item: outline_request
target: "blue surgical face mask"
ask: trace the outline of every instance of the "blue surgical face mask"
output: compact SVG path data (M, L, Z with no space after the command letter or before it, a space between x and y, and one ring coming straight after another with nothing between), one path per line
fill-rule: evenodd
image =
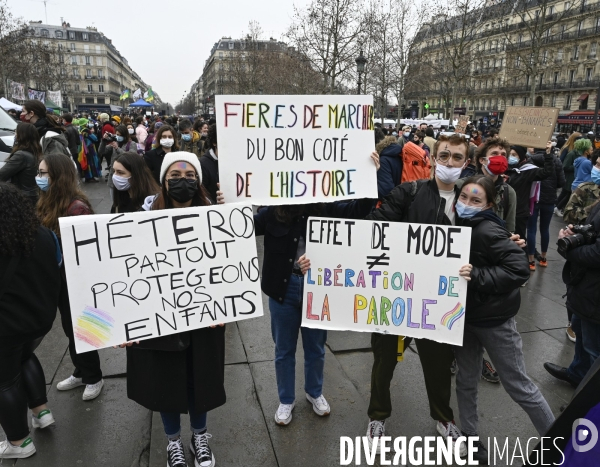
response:
M483 210L483 207L476 207L465 204L458 199L455 206L456 211L459 217L467 219L471 218L477 213Z
M50 181L48 177L42 177L36 176L35 179L36 183L41 190L46 192L49 188Z
M519 159L517 156L511 155L510 155L508 159L509 165L516 165L519 163Z
M122 136L116 136L116 141L118 142L122 142L124 141L124 137Z
M600 169L596 168L598 167L593 167L591 171L591 179L595 184L600 185Z
M182 140L188 142L192 140L192 135L190 134L182 134Z

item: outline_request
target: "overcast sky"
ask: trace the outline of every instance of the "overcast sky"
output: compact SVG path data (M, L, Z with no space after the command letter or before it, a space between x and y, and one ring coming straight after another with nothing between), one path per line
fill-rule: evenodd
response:
M160 95L162 100L175 105L201 74L206 60L214 43L224 36L237 38L247 31L249 21L254 20L259 22L264 32L264 38L273 37L280 40L291 20L294 6L304 7L310 0L177 0L116 0L99 2L64 0L47 0L47 16L49 25L61 25L61 17L73 27L82 28L93 26L109 38L135 71ZM45 20L44 4L42 0L8 0L8 5L15 16L19 16L29 21Z

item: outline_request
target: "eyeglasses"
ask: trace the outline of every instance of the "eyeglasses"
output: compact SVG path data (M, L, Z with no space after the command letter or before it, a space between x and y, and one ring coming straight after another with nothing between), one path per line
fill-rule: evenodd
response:
M37 175L40 177L49 177L49 172L47 171L43 171L39 170Z
M436 160L439 162L446 163L450 161L451 160L456 163L462 163L466 160L464 155L459 153L451 154L447 152L437 153Z

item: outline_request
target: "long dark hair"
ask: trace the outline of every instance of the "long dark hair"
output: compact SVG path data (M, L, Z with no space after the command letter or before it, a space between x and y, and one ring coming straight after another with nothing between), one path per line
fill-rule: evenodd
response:
M46 107L41 101L37 100L28 100L24 102L23 107L27 113L32 112L41 120L44 119L48 124L46 125L59 134L65 131L65 128L58 124L58 122L52 118L48 116Z
M115 129L115 133L118 132L120 133L120 136L124 137L124 140L120 143L118 143L119 147L121 147L125 145L130 140L130 136L129 134L126 126L122 124L119 124Z
M170 131L172 134L174 139L174 143L171 148L171 152L175 152L179 150L179 145L177 136L177 132L171 126L167 125L162 125L155 133L154 141L156 145L156 149L161 147L160 142L162 135L165 131Z
M33 124L21 122L17 126L15 136L16 144L14 144L11 155L20 150L27 151L34 155L38 163L42 156L42 149L40 143L40 137L36 128Z
M20 190L13 185L8 183L0 183L0 211L2 214L2 220L0 223L0 256L10 256L21 254L24 256L28 256L32 253L40 223L33 206L31 202L27 200Z
M320 216L325 212L325 207L323 203L313 203L309 204L304 204L282 205L275 207L275 217L277 221L289 226L300 216L305 215L308 217L313 216Z
M138 210L142 205L146 197L160 193L160 188L154 179L143 158L134 152L125 152L118 157L116 161L123 165L131 174L130 182L131 188L126 191L120 191L113 187L113 207L118 208L118 212L124 212L128 205L134 210Z
M156 199L154 201L151 210L158 210L174 208L170 198L168 195L166 178ZM191 206L197 207L198 206L206 206L211 205L209 194L201 183L198 176L197 181L199 189L197 191L192 201Z

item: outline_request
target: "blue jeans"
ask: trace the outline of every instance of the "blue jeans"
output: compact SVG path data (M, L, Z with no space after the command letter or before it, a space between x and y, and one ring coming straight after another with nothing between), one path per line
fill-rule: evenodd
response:
M554 205L548 204L535 203L533 212L528 221L527 230L527 249L528 255L534 255L536 247L536 240L538 217L538 213L540 220L540 226L539 226L541 238L541 252L547 252L550 238L550 234L549 229L553 214Z
M571 321L571 326L576 335L575 350L574 358L567 371L572 380L578 383L583 379L595 361L600 355L600 324L595 323L585 319L580 318L577 314L573 313Z
M191 344L187 351L187 389L188 407L191 429L192 433L201 433L206 431L207 421L207 413L198 411L195 407L195 401L193 379L192 358L191 351L192 347ZM166 434L168 439L177 439L180 435L181 430L180 419L180 413L174 413L160 412Z
M289 279L289 285L282 304L270 297L269 302L271 317L271 325L272 335L275 345L275 368L280 402L284 404L292 404L295 400L295 379L296 349L299 331L301 331L304 354L305 392L315 399L322 394L325 353L325 344L328 333L324 330L301 327L304 279L300 276L292 274Z

